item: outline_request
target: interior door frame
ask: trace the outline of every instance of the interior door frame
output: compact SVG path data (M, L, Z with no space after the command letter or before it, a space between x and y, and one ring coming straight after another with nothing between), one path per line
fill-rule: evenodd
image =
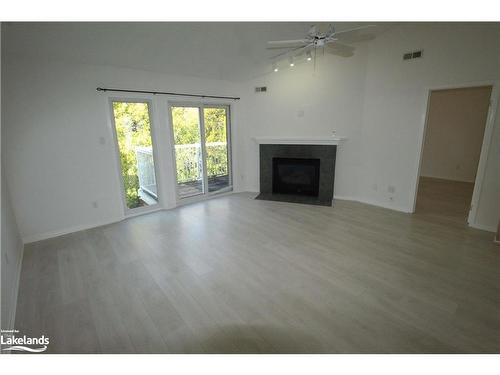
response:
M158 161L158 156L155 143L155 139L153 119L153 102L151 99L125 96L114 96L108 98L109 109L110 113L113 142L113 146L115 150L115 158L116 162L121 194L121 198L125 216L134 216L142 213L159 210L162 206L162 198L161 196L158 177L159 173L157 159ZM120 152L116 130L116 126L113 105L114 102L139 103L146 103L148 106L148 113L150 124L150 133L152 145L155 179L157 187L157 202L151 205L133 208L129 208L127 204L120 156Z
M418 160L414 177L413 190L411 206L411 212L414 213L418 194L418 186L423 155L423 151L428 122L431 95L433 91L481 87L491 86L490 102L484 132L479 161L477 169L470 209L467 219L468 226L477 227L476 220L477 210L483 183L487 160L490 147L492 141L492 137L498 104L499 85L499 81L480 81L478 82L469 82L461 84L457 84L429 87L425 88L425 105L422 114L422 121L419 144L419 149L417 159Z
M203 200L213 196L231 192L233 189L232 152L231 125L231 104L222 102L180 101L168 100L168 117L170 125L170 134L172 141L171 148L174 171L173 171L175 190L176 205L181 205L195 202ZM173 126L172 107L185 107L198 108L200 119L200 130L203 170L203 192L196 195L180 198L177 180L177 166L175 148L175 136ZM228 160L229 186L214 192L208 192L208 175L206 172L206 156L205 139L204 110L205 107L210 108L226 108L226 136Z

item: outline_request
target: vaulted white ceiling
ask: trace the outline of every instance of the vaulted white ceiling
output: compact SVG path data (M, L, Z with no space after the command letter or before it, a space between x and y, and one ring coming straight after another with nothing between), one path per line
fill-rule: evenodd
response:
M89 64L108 65L146 70L165 73L238 81L246 80L258 74L269 64L269 58L277 52L266 49L266 41L271 40L302 38L314 22L306 23L201 23L8 23L3 33L4 54L10 57L17 56L33 59L50 59ZM339 31L362 23L333 23ZM386 24L369 31L376 34L382 32L390 26Z

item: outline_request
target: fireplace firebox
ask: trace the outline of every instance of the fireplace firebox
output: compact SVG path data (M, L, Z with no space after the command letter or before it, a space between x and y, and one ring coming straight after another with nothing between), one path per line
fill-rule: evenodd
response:
M273 175L272 179L273 187L273 194L290 194L303 195L317 197L319 192L319 179L320 159L282 158L273 158Z

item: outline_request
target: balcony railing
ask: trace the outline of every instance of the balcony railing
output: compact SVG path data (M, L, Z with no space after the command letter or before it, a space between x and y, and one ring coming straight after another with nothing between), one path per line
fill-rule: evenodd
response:
M157 198L157 193L156 180L154 166L154 162L153 155L151 147L138 147L135 149L136 155L138 176L140 189L156 198Z
M175 145L176 164L177 172L177 179L178 183L183 183L201 180L203 175L203 163L200 144L182 144L180 145ZM227 142L210 142L206 144L207 172L209 178L224 176L228 175L228 171Z
M191 195L190 189L201 189L203 177L203 162L200 144L183 144L175 146L176 167L177 181L181 189L185 190L187 195ZM227 142L211 142L206 144L206 156L209 185L209 191L214 191L229 185L228 169ZM136 155L138 176L140 189L146 193L157 199L157 191L152 147L138 147L135 149Z

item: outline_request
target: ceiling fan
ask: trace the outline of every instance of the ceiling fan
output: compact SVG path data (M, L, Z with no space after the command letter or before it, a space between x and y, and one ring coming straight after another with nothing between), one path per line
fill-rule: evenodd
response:
M288 56L291 62L290 65L293 66L293 57L305 53L308 61L312 59L311 52L314 51L314 57L316 57L316 50L319 48L332 54L344 57L349 57L354 55L355 47L339 42L356 42L360 41L371 40L376 37L372 34L358 34L357 31L377 26L375 25L367 25L339 31L335 30L334 26L330 24L325 32L321 32L319 28L315 25L311 26L305 38L301 39L272 41L267 41L267 49L287 49L286 51L272 57L271 60L275 61L281 57Z

